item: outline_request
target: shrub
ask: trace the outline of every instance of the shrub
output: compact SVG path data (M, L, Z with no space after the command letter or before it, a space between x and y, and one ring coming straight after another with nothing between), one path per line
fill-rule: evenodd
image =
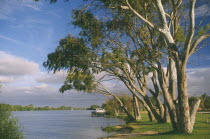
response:
M20 127L17 121L17 119L12 116L11 111L7 110L9 109L7 104L0 104L0 139L22 139L23 137L23 135L20 129Z
M116 132L118 129L113 126L108 126L104 128L102 127L101 126L102 131L104 131L108 133Z

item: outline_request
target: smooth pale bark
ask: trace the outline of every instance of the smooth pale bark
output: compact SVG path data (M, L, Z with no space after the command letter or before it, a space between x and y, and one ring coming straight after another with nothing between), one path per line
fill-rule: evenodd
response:
M160 115L159 115L151 101L148 96L145 96L143 97L147 105L150 107L151 111L155 117L157 121L161 123L161 122L165 122L164 121Z
M121 100L115 95L113 93L112 95L117 101L120 105L120 106L122 109L126 114L130 120L135 120L135 119L128 111L125 107Z
M179 122L179 128L180 132L187 133L191 133L191 127L190 112L188 97L187 82L186 71L186 67L184 66L180 66L178 67L177 68L177 81L178 95L178 99L179 113L180 117Z
M133 94L133 102L134 116L135 120L137 121L141 120L141 117L139 104L137 99Z
M149 116L150 121L157 121L156 117L154 116L152 111L145 101L144 100L144 99L139 96L136 92L135 90L130 90L133 94L143 105L147 111Z
M169 72L168 70L169 74L169 93L170 93L173 100L174 102L176 99L176 94L175 89L176 91L175 82L175 75L174 77L175 73L175 63L171 57L169 60Z
M151 109L147 104L144 99L139 96L137 92L133 89L129 89L133 94L143 105L148 112L149 116L150 115L149 119L150 117L150 121L156 121L157 120L153 113ZM129 87L128 86L128 88L129 88Z
M150 117L150 121L156 121L157 120L153 114L153 113L150 108L144 100L144 99L140 97L136 91L136 89L135 91L132 87L131 89L131 85L130 87L127 82L124 82L124 83L127 87L132 93L143 105L148 112L148 115L150 115L149 119Z
M167 105L165 103L164 106L165 109L164 114L164 120L166 123L170 123L170 117Z
M152 121L156 121L156 120L152 113L148 111L148 116L151 122Z
M170 93L168 91L167 82L167 78L166 80L165 74L163 70L162 66L160 62L158 62L158 72L157 70L158 76L158 80L163 93L163 95L166 101L165 101L168 108L169 114L170 114L170 118L172 123L173 129L176 130L178 129L177 121L176 108L174 104L173 100Z
M165 115L164 114L164 107L159 97L160 93L160 91L159 87L157 83L157 81L156 77L157 79L156 75L157 77L156 73L157 75L156 71L153 71L153 77L151 78L152 80L153 85L156 93L153 94L152 92L151 92L155 99L156 103L157 103L157 107L158 107L161 118L164 119Z
M171 52L170 56L175 62L177 74L177 84L178 102L173 101L174 95L169 93L168 91L173 89L172 82L169 90L167 89L168 85L165 81L163 71L159 70L159 83L165 97L173 127L176 130L178 130L183 133L191 133L194 125L193 121L193 117L190 116L189 104L188 99L187 81L186 72L186 66L189 56L194 53L198 44L203 40L210 37L210 34L206 34L194 40L195 26L195 4L196 0L190 0L189 11L189 21L186 38L183 46L176 46L175 39L175 33L176 33L180 23L179 19L181 19L178 11L183 0L176 1L172 1L173 7L171 12L173 16L167 19L166 17L167 13L165 12L164 7L161 0L154 0L155 6L158 11L158 16L160 19L158 24L150 22L147 18L140 13L135 10L129 2L129 0L125 0L126 4L133 13L153 30L159 31L163 35L166 40L167 44L166 48ZM167 25L170 21L171 19L173 28L169 28L171 24ZM177 121L179 126L176 125Z
M159 97L156 98L157 107L159 110L160 115L163 120L165 117L164 111L165 111L164 105L162 103ZM165 121L165 120L164 119L164 121Z
M144 103L143 104L143 105L147 111L149 116L150 121L157 121L150 108L151 107L147 107L149 106L144 102L143 99L140 101L139 99L141 98L137 97L137 99L141 102L143 101Z
M145 86L141 86L142 89L141 89L138 87L136 85L133 78L132 80L131 77L130 77L128 72L125 69L124 72L127 77L129 82L125 81L123 81L124 83L127 87L133 94L134 95L136 96L139 101L141 101L142 97L144 101L149 108L148 108L152 114L158 122L163 122L163 119L162 118L156 110L156 109L152 103L147 95L146 96ZM140 94L141 96L141 97L139 96Z
M201 101L201 100L197 98L197 99L193 101L193 103L191 107L190 113L191 123L191 131L192 133L193 129L195 121L196 114Z

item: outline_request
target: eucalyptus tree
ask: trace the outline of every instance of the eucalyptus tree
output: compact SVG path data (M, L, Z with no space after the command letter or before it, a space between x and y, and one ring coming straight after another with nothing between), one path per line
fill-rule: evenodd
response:
M145 0L141 1L127 0L95 0L90 2L82 9L73 10L73 25L81 29L80 36L76 38L69 36L61 40L59 45L55 52L48 55L48 59L44 64L48 69L56 71L62 69L68 70L68 75L64 84L59 91L63 92L66 90L73 89L90 92L96 91L107 92L101 90L100 84L94 75L97 73L106 72L108 76L115 80L121 80L130 91L146 108L152 117L161 123L166 117L166 111L169 111L171 121L174 129L184 133L192 133L196 110L201 100L196 100L190 108L188 100L188 95L186 73L186 67L189 57L198 50L199 43L210 36L209 31L210 26L200 27L202 21L195 27L195 17L194 13L196 0L191 0L187 3L183 3L182 0ZM149 99L147 92L151 93L157 102L159 113ZM155 89L151 89L147 81L147 75L152 74L151 80ZM159 97L162 93L166 105L165 109ZM184 14L188 11L188 15Z
M152 80L155 90L154 92L148 85L146 77L153 68L147 64L149 59L152 64L151 56L155 54L151 54L147 47L149 44L150 39L146 39L149 37L146 26L136 18L131 15L131 12L124 14L121 8L116 10L115 6L113 9L114 14L103 16L103 19L96 18L92 12L88 10L84 10L88 7L84 7L86 8L73 11L74 25L81 28L80 37L82 38L76 38L69 36L61 40L60 44L54 53L48 55L48 60L44 64L48 69L56 71L62 69L68 69L69 73L65 82L59 91L63 92L70 89L76 89L80 91L90 91L107 92L98 89L98 81L95 82L94 73L102 72L106 72L108 76L112 77L116 80L121 80L132 93L144 106L149 113L150 120L156 120L159 122L163 122L165 118L163 105L159 98L160 90L156 81L156 73L154 70ZM149 90L157 102L159 110L159 113L148 97L146 90ZM96 10L102 6L105 11L106 3L101 5L97 5ZM84 55L86 59L83 58Z
M188 99L187 79L186 74L186 68L187 62L190 56L198 50L199 43L210 36L209 29L209 25L205 26L205 31L200 34L199 28L201 21L196 27L195 22L195 6L196 0L190 0L188 6L184 7L188 9L183 9L183 4L184 4L182 0L174 0L168 1L173 7L169 8L163 4L165 2L160 0L151 1L149 0L145 2L146 6L152 3L158 17L156 23L146 17L144 14L140 13L135 7L137 6L133 4L133 1L125 0L124 3L130 11L145 23L149 26L150 29L158 32L163 35L163 39L165 42L165 47L168 50L169 62L171 62L170 68L173 66L173 61L175 64L177 82L177 86L178 98L177 107L173 105L172 96L168 92L167 83L165 79L166 78L164 73L159 62L158 61L159 82L162 90L165 95L170 110L176 109L177 111L177 118L178 125L177 127L179 131L186 133L191 133L193 129L195 117L196 110L200 102L199 98L190 109ZM179 35L179 31L184 27L183 36L184 40L180 41L177 39L177 35ZM183 12L188 12L188 17L190 18L186 22L188 26L184 26L184 16Z

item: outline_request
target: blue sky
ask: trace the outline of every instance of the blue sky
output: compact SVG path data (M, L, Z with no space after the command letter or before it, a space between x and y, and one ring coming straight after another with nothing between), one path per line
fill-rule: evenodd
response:
M74 91L71 91L61 95L58 90L65 78L66 72L61 72L53 75L47 72L42 65L43 61L47 59L47 54L53 51L56 47L60 39L64 37L69 33L76 34L74 27L69 24L71 20L71 10L81 4L76 0L70 2L72 3L60 1L55 4L48 4L50 3L45 1L39 2L34 2L31 0L0 0L0 62L1 63L0 70L0 79L3 86L0 95L0 102L23 105L33 104L37 106L43 106L47 105L52 106L61 106L61 105L78 107L81 106L88 106L94 104L100 104L104 101L104 97L100 95L93 95L78 93Z
M58 89L65 79L66 73L61 71L61 72L55 74L49 73L43 68L42 63L47 59L47 54L53 51L56 47L60 39L64 37L69 33L76 34L77 30L70 24L71 20L71 10L79 6L82 1L76 0L71 0L71 2L64 2L61 0L55 4L49 4L49 2L44 1L38 2L34 2L31 0L1 0L0 3L0 80L3 86L0 93L0 102L19 105L26 105L33 104L36 106L43 106L47 105L52 106L61 106L61 105L78 107L87 106L94 104L100 104L107 98L101 95L78 93L74 91L70 91L63 94L59 93ZM199 51L200 56L192 58L194 64L190 65L188 70L189 92L193 95L210 92L209 82L210 74L210 49L208 45L205 48ZM210 9L210 3L203 0L200 0L200 4L197 6L196 13L198 18L204 11ZM119 92L127 89L108 82L106 84L109 89ZM208 13L207 19L204 23L209 23L210 12Z

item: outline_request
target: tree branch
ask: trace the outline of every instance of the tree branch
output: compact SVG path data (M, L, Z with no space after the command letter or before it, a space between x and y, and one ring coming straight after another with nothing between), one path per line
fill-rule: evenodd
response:
M210 33L203 35L199 37L199 38L195 40L191 47L189 55L193 54L195 51L195 49L197 46L201 41L210 37Z
M195 30L200 27L201 24L210 10L208 10L204 15L197 26L196 25Z
M151 22L146 19L134 9L133 8L128 1L129 0L125 0L126 2L126 3L131 11L142 20L152 28L156 28L155 27Z
M185 42L185 43L182 55L183 56L182 58L184 59L182 59L185 64L187 61L188 56L189 58L189 53L191 44L195 29L195 14L194 12L195 8L195 4L196 0L191 0L190 3L190 12L189 10L190 24L189 29L186 41Z
M163 6L161 2L161 0L156 0L156 4L160 15L162 24L164 26L162 26L164 30L168 30L167 22L166 17L166 12L164 10Z

